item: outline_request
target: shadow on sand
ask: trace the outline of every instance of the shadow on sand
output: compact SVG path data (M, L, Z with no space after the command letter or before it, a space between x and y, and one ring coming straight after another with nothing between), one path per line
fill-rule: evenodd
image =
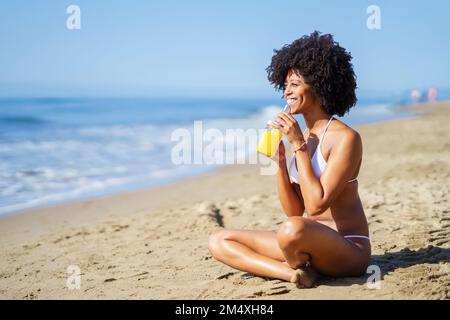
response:
M430 245L430 246L416 250L416 251L405 248L396 252L390 252L380 255L372 255L371 261L370 265L375 265L379 267L381 271L381 280L383 280L384 276L400 268L406 268L417 265L424 264L434 264L450 262L450 248L442 248ZM325 285L340 286L352 285L357 284L362 285L366 284L369 277L374 274L372 271L359 277L336 278L326 277L324 276L317 281L316 286L323 284Z

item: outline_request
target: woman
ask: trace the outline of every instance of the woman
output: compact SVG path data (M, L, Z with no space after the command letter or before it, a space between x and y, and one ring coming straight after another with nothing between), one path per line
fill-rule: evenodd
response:
M280 143L277 162L279 168L277 175L279 198L287 219L277 232L223 229L209 237L209 249L214 258L234 268L261 276L280 279L293 282L299 287L311 287L317 277L317 272L333 277L358 276L366 272L371 254L368 225L358 193L357 179L362 159L362 144L360 134L332 116L343 116L356 102L356 82L350 55L329 34L321 35L317 31L275 51L271 64L267 69L269 81L278 89L282 89L291 113L281 112L276 119L280 129L292 146L293 154L288 170L283 142ZM303 114L307 128L303 134L298 123L291 114Z

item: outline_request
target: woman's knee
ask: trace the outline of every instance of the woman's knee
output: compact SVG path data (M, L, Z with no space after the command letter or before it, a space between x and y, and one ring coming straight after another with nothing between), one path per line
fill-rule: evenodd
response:
M221 248L221 242L225 240L230 234L230 231L226 229L222 229L220 230L215 232L209 236L208 245L208 249L214 258L218 258L220 254Z
M280 248L284 249L288 248L293 245L297 245L300 240L304 237L305 232L307 228L307 223L305 218L295 216L297 217L289 217L287 221L282 224L277 234L277 237Z

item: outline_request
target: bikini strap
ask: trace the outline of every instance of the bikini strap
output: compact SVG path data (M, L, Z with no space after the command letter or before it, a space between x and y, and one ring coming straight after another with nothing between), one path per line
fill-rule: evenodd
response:
M331 122L334 117L332 115L328 122L323 132L319 141L319 146L320 146L324 136Z

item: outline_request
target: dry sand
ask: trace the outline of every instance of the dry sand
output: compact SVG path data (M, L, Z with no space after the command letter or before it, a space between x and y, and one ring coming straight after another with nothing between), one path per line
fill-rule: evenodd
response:
M235 166L222 169L217 172L157 188L36 210L0 219L0 299L253 299L448 299L450 295L450 189L450 103L438 103L431 105L421 105L415 109L431 111L417 118L390 121L356 127L364 141L364 156L359 178L359 191L368 219L373 248L372 264L381 267L382 277L379 289L369 289L366 282L370 274L357 278L322 278L313 289L297 289L294 284L258 277L232 269L212 259L207 249L208 235L221 227L270 230L276 230L285 219L276 194L275 176L260 176L258 166ZM79 290L69 290L66 285L69 265L77 265L81 272L81 286Z

